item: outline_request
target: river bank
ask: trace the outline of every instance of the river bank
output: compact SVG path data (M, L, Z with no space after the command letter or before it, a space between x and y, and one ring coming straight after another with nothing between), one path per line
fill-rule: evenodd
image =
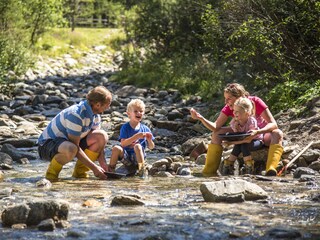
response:
M0 225L1 239L72 239L76 238L83 239L229 239L233 238L244 239L319 239L320 208L319 167L320 143L315 144L303 154L285 177L266 178L261 176L243 176L203 178L200 174L203 164L203 159L190 159L190 153L200 142L208 143L210 136L209 132L190 118L189 111L190 107L195 107L204 114L208 111L208 103L203 102L195 95L186 100L175 90L159 91L152 89L123 86L109 81L109 77L117 71L117 65L98 60L105 58L97 48L90 54L85 54L83 61L87 61L87 67L79 70L70 56L39 62L38 68L30 71L26 74L24 82L17 84L12 97L1 95L0 112L0 137L1 153L9 154L10 158L1 154L0 201L0 212L11 206L30 201L57 199L67 201L70 207L67 227L46 232L39 231L36 227L17 229ZM126 121L125 108L130 99L138 97L147 104L145 123L151 128L156 137L156 148L148 153L148 163L153 163L167 157L173 158L188 170L181 174L172 174L166 170L164 175L149 176L146 180L137 177L103 181L98 180L92 175L88 180L71 179L74 162L66 165L61 173L62 180L49 187L40 187L36 184L42 179L48 163L38 158L35 144L37 137L52 117L64 108L78 102L90 88L103 84L115 95L110 109L103 116L103 128L109 133L110 141L106 147L106 156L110 158L110 149L116 142L121 124ZM290 160L295 156L311 141L319 140L320 101L316 97L309 107L310 111L300 118L296 117L293 111L287 111L276 115L279 126L285 133L286 147L283 162ZM213 203L205 202L199 188L203 182L219 181L224 179L240 179L257 184L267 192L268 198L264 200L235 203ZM111 206L112 199L119 195L139 195L144 206ZM294 176L293 171L300 172L299 176ZM218 105L212 107L218 110Z

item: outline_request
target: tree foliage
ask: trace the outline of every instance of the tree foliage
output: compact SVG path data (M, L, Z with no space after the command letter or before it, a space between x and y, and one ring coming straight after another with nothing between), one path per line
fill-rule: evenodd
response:
M29 0L25 1L19 0L7 0L0 2L0 80L0 84L6 82L11 81L13 76L23 74L32 62L31 54L33 46L41 35L51 27L55 26L62 21L62 0ZM8 77L8 72L12 72L11 77Z
M320 32L319 20L320 6L319 2L314 0L230 0L210 1L202 0L198 1L188 0L144 0L138 6L137 17L130 29L130 37L135 47L130 57L131 61L126 62L120 78L125 78L127 73L133 80L135 72L139 72L137 80L152 76L160 77L149 81L155 85L160 86L176 85L185 90L185 86L191 86L188 91L210 97L219 91L226 83L236 81L242 83L251 91L259 91L275 109L290 107L297 103L297 99L305 99L302 89L309 93L315 82L319 80L320 66L319 46ZM171 66L168 70L160 66ZM150 68L150 61L156 67ZM142 56L140 49L144 49ZM167 70L166 74L160 73Z

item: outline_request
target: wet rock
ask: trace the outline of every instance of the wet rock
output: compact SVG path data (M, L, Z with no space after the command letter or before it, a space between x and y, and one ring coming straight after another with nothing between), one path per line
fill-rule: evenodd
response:
M201 165L205 165L206 159L206 154L200 154L202 155L198 156L195 162L196 164Z
M163 159L158 160L152 164L152 167L157 168L158 168L164 165L167 167L165 168L169 168L172 162L173 161L168 160L170 159L163 158Z
M31 202L27 204L30 206L30 212L28 216L27 223L27 225L35 225L39 223L41 221L45 219L52 218L62 219L66 220L68 216L69 212L69 206L66 202L50 201L43 201L39 202Z
M82 205L82 206L87 207L98 207L102 206L102 203L99 201L95 199L89 199L85 201Z
M320 202L320 193L318 194L316 194L311 197L311 200L316 202Z
M14 162L22 158L35 159L36 159L37 155L37 154L30 153L25 151L19 150L12 145L10 144L4 144L1 149L1 152L8 153L6 154L10 155Z
M0 169L5 170L12 170L13 168L13 166L8 164L0 164Z
M316 180L316 177L313 175L301 175L299 179L299 182L312 182Z
M133 226L138 226L145 225L149 225L150 223L145 220L135 219L137 220L132 220L126 221L122 224L120 225L123 226L128 226L126 225Z
M20 205L8 208L3 211L1 216L2 222L4 226L9 226L9 227L14 224L18 224L22 223L26 224L30 210L30 207L26 204L22 204Z
M177 173L177 175L188 176L190 176L192 172L190 168L191 167L185 166L181 166L183 167L178 168Z
M31 202L11 207L7 208L3 211L1 216L3 225L8 226L18 223L24 223L30 226L39 224L43 220L51 218L54 219L67 219L69 211L69 206L66 202L50 201L42 201L38 202Z
M16 148L30 148L35 146L36 145L36 141L38 141L35 139L7 139L3 141L2 140L1 144L9 144L15 147Z
M136 205L144 205L144 202L140 200L140 199L133 196L129 196L123 195L121 196L117 196L113 198L111 202L111 206L124 206L131 205L129 206Z
M160 172L156 172L153 176L158 177L174 177L172 174L166 171L158 171Z
M313 170L309 168L305 167L299 167L294 171L293 176L295 178L299 178L303 175L316 175L316 171Z
M68 221L64 220L57 220L59 221L55 222L55 226L58 228L67 229L65 228L70 228L71 226L71 225Z
M28 164L31 162L26 158L22 158L16 161L16 162L20 164Z
M191 152L189 156L193 159L196 160L198 157L200 155L207 152L208 146L204 141L201 141Z
M44 178L36 182L36 187L41 188L46 188L48 189L52 187L52 183L48 180Z
M56 226L55 227L55 223L53 219L48 219L41 221L37 226L38 230L43 231L51 231L55 230Z
M180 155L173 155L175 156L165 157L168 159L172 162L177 162L184 161L184 157Z
M25 224L14 224L10 227L13 229L26 229L27 227L27 225Z
M188 155L198 146L206 143L207 141L207 139L202 137L198 138L193 138L189 139L181 145L181 149L184 155ZM204 151L203 149L201 153L204 153ZM207 147L204 146L202 147L207 148Z
M0 199L11 196L13 191L13 189L9 188L4 188L6 189L1 189L0 192Z
M245 200L253 201L254 200L264 199L268 197L267 193L259 186L253 183L238 179L236 180L225 180L213 182L205 182L200 185L200 190L205 201L210 202L241 202Z
M177 172L180 167L182 167L182 163L180 162L175 162L171 164L171 167L174 172Z
M315 171L318 171L319 173L320 169L320 160L318 160L312 163L308 166L309 168Z
M13 164L13 160L7 153L1 152L0 153L0 167L2 164L11 165Z
M86 232L82 231L68 231L67 233L67 237L76 238L85 238L88 234Z
M300 232L297 230L291 229L279 228L276 228L269 230L267 234L268 237L279 239L291 239L300 238L302 236Z

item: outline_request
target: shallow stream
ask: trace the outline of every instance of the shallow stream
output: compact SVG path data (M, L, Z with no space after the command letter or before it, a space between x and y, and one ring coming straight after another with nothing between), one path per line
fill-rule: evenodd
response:
M240 178L256 183L269 193L268 200L232 204L228 203L210 203L204 202L200 189L200 183L207 181L216 181L224 177L204 178L199 176L202 167L194 168L192 176L183 176L171 178L149 177L145 179L134 177L105 181L96 179L93 175L88 179L76 180L71 178L74 162L67 164L61 172L61 181L54 183L50 189L36 187L36 182L43 178L48 163L40 160L35 160L26 165L14 165L15 170L5 171L5 180L0 183L0 189L14 189L11 196L0 199L0 212L11 205L33 200L65 200L70 204L70 208L68 220L71 226L66 229L57 229L51 232L41 232L35 228L19 229L4 228L0 223L0 239L144 239L273 239L320 239L320 200L310 200L316 196L320 196L319 178L312 182L300 182L291 176L271 178L272 181L263 181L255 178L245 177ZM141 196L141 200L145 202L145 206L119 206L115 207L110 205L112 198L118 195L131 195L133 194ZM93 199L98 205L91 207L83 206L84 201ZM160 157L150 155L149 160L151 162Z

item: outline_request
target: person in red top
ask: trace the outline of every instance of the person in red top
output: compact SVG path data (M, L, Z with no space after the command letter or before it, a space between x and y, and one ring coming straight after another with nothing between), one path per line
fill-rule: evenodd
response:
M283 139L283 133L279 128L273 116L268 107L263 100L258 97L249 95L249 94L241 84L236 83L228 84L224 90L225 105L214 123L205 118L193 108L190 109L191 117L201 121L203 125L212 131L211 144L209 144L207 154L205 166L202 172L203 176L215 176L220 164L223 149L222 145L222 141L218 134L230 132L234 132L230 126L224 126L229 118L230 117L234 118L233 109L235 101L241 97L247 97L253 102L255 110L255 116L259 129L251 131L251 135L245 139L250 143L258 134L263 134L263 141L264 145L269 146L268 156L266 166L266 176L277 176L277 171L276 169L281 158L283 151L282 143Z

